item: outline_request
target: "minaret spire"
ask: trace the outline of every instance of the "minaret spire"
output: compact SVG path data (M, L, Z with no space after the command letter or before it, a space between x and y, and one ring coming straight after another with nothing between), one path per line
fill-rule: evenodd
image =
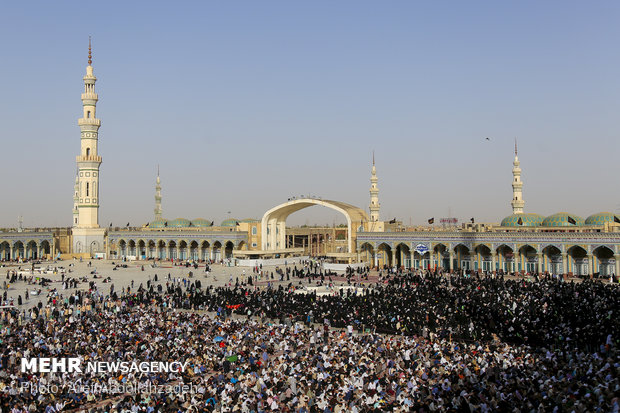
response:
M91 38L89 35L89 44L88 61L88 65L91 66L92 64L92 53L91 42Z
M524 201L522 195L522 190L523 184L521 180L521 171L519 159L518 160L517 141L515 137L515 155L513 163L513 170L512 168L513 177L512 186L513 190L513 194L511 203L513 214L523 214L524 210Z
M515 136L515 156L519 155L518 154L517 145L517 139Z
M371 180L370 195L370 204L369 208L370 212L370 222L375 222L379 221L379 217L380 205L378 196L379 190L377 185L378 179L376 173L375 159L373 150L373 162L370 182Z
M156 183L155 190L156 188L155 195L155 207L154 212L155 216L155 220L162 220L162 211L161 202L162 198L161 193L161 186L159 170L159 166L158 164L157 173Z

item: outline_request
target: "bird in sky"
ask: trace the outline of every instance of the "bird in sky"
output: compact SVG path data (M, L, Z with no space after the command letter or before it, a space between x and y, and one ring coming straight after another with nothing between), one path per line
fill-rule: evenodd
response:
M488 137L484 139L488 140L486 141L490 141L490 138Z

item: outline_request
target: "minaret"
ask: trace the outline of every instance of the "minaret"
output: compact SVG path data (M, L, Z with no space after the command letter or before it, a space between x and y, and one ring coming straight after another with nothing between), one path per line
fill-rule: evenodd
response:
M370 182L371 182L370 193L370 204L369 208L370 212L370 222L375 222L379 221L379 215L380 205L378 195L379 191L377 185L378 179L376 174L375 159L373 150L373 161L371 177Z
M101 122L96 116L96 105L99 97L95 91L96 78L93 74L91 45L89 40L88 64L84 78L84 92L81 96L83 107L83 117L77 120L81 131L81 153L76 159L79 172L78 181L79 192L78 213L78 222L74 223L74 227L85 228L99 228L98 214L99 206L99 169L102 161L97 149L98 143L98 132Z
M512 185L513 191L513 195L511 203L513 212L513 214L523 214L524 210L524 201L522 195L522 188L523 184L521 180L521 171L519 159L518 160L517 144L516 137L515 140L515 157L513 163L513 167L512 171L513 175L513 180Z
M96 105L99 97L95 91L96 78L93 74L91 41L89 37L88 65L86 69L86 74L83 78L84 84L84 91L81 96L83 108L83 116L77 121L81 131L81 152L76 158L78 172L75 186L73 220L72 239L73 253L92 257L96 253L104 252L104 241L105 229L99 227L99 169L102 161L98 153L98 132L101 122L96 117Z
M162 211L161 202L162 198L161 193L161 188L159 170L159 165L158 168L155 188L156 189L155 196L155 207L154 211L155 215L155 220L162 220Z

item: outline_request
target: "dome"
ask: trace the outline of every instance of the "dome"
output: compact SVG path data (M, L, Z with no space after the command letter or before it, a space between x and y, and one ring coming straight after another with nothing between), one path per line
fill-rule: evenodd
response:
M209 221L203 218L198 218L191 221L191 226L194 227L210 227L211 225L211 221Z
M230 218L232 219L227 219L221 222L220 226L225 227L235 227L237 223L240 221L234 218Z
M191 223L190 222L190 221L184 218L178 218L171 221L168 221L168 227L176 228L180 228L189 227Z
M148 225L149 228L162 228L166 227L167 221L168 220L163 219L160 219L150 222Z
M544 217L538 214L532 213L526 213L522 214L513 214L503 219L500 226L509 227L533 227L542 225Z
M601 226L608 222L620 222L620 216L614 214L609 212L601 212L592 215L585 219L585 225Z
M583 218L575 215L564 212L560 212L549 216L545 218L543 222L543 226L550 227L556 227L579 226L583 226L584 222Z

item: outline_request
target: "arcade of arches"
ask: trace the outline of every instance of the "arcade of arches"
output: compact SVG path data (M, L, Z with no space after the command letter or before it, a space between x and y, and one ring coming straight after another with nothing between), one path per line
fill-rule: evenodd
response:
M6 261L10 260L29 259L40 259L51 255L52 246L49 240L43 240L39 241L31 240L22 240L12 241L0 239L0 260Z
M173 239L166 240L158 239L120 239L111 245L111 254L120 258L129 257L133 257L140 259L181 260L203 261L208 260L218 261L226 259L232 259L234 250L246 249L246 242L242 240L236 244L232 241L223 241L195 240Z
M441 243L433 244L431 248L417 248L414 244L399 243L393 246L385 242L376 244L365 242L360 247L360 259L379 267L390 266L419 269L430 269L488 271L542 273L583 275L598 274L605 276L612 274L619 274L620 254L614 254L613 246L599 246L591 248L589 253L583 246L575 245L567 246L563 252L558 246L549 245L542 248L527 244L516 247L503 244L492 248L487 244L469 245L461 243L454 245Z

